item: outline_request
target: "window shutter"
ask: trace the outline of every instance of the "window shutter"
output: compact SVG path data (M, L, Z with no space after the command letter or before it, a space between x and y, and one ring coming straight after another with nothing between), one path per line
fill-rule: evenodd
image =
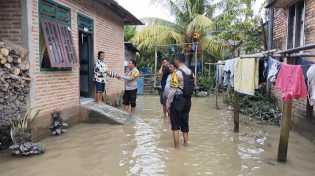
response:
M58 23L47 20L41 20L42 29L44 34L45 41L48 52L49 58L51 65L51 67L58 68L68 68L73 66L78 63L77 62L77 58L76 56L72 38L71 33L71 31L69 31L67 26L59 24Z
M73 41L72 35L70 30L68 30L68 27L63 25L58 24L60 25L59 26L61 33L63 43L66 56L66 62L71 66L75 66L78 62L77 63L77 58Z
M55 36L54 30L55 32L57 27L56 23L50 22L46 20L42 20L41 24L42 26L42 30L44 34L45 41L46 47L48 51L49 58L51 66L52 67L57 67L55 68L61 67L60 57L61 59L62 57L60 49L60 46L58 46L58 40Z

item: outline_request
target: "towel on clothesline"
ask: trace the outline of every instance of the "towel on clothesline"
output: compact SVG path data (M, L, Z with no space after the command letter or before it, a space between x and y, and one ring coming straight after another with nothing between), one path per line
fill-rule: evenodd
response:
M267 76L267 81L271 82L272 83L276 82L276 79L279 72L281 63L278 61L270 57L269 56L267 70L268 70L267 73L268 71Z
M314 106L315 104L315 64L314 64L308 69L307 74L307 79L308 89L309 97L308 95L309 101L311 106Z
M235 61L234 83L234 90L240 93L251 95L255 95L255 90L258 86L259 76L259 64L258 60L254 59L255 58L243 59L237 58Z
M224 77L223 84L226 88L227 87L229 86L234 87L234 80L235 64L235 60L237 59L230 59L225 61L224 70Z
M216 66L216 83L218 83L218 85L222 85L223 83L224 68L223 70L224 65L219 64L217 65Z
M276 88L278 88L281 92L283 101L287 102L288 101L294 99L306 98L308 95L307 88L305 82L305 80L302 67L299 65L295 65L281 64L281 66L276 82Z

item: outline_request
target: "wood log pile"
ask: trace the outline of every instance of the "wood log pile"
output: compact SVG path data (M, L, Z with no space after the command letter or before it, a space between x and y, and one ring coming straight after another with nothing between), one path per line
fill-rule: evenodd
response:
M9 119L17 119L21 118L26 111L27 107L27 99L29 94L30 88L30 80L29 70L30 66L26 58L27 54L27 50L20 46L14 44L8 41L0 41L0 126L8 126Z

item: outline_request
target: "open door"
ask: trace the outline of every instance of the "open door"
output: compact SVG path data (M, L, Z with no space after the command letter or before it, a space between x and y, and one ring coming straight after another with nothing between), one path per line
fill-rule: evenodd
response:
M92 46L92 36L93 35L82 32L79 32L80 40L79 44L80 62L80 96L85 97L91 97L92 95L92 86L93 68L93 59L92 52L91 52L93 47Z
M79 40L79 48L80 70L80 96L83 97L88 97L88 98L93 96L93 69L94 65L93 56L93 20L81 15L78 15Z

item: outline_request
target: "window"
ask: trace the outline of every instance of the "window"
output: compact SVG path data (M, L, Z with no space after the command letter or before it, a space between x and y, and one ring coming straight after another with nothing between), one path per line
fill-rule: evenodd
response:
M49 69L53 68L58 70L59 69L70 68L77 64L77 59L74 46L70 28L71 24L71 20L70 9L62 6L50 0L40 0L39 3L40 29L40 47L41 69Z
M294 48L305 45L304 44L304 18L305 14L304 1L299 1L299 2L289 7L288 27L288 34L287 47L288 49L293 48Z

